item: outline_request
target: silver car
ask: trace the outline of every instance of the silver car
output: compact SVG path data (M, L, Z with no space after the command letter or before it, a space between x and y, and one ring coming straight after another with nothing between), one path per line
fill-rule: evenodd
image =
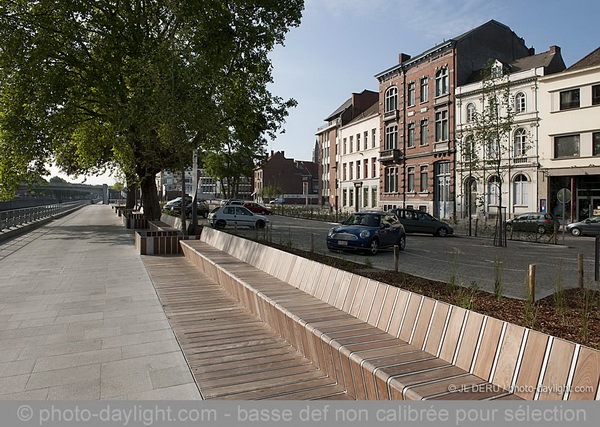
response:
M259 229L263 229L270 222L265 216L252 213L250 210L242 206L232 205L226 205L214 209L208 216L208 221L213 227L222 229L228 226L245 226Z
M571 223L567 225L566 230L574 236L589 235L600 235L600 216L595 216L586 219L579 222Z

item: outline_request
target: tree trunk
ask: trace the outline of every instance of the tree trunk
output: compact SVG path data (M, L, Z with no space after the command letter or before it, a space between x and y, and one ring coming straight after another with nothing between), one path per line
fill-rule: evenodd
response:
M127 194L126 205L126 209L134 209L136 202L136 196L138 188L135 177L131 175L127 175L126 178Z
M140 187L142 191L142 204L146 218L150 220L160 220L161 212L155 179L156 171L155 173L147 172L141 180Z

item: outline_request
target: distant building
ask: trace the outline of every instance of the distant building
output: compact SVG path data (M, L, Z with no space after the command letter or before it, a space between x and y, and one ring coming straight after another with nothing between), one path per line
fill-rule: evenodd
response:
M351 97L327 117L324 120L328 123L318 129L316 133L318 142L319 162L319 195L320 199L319 204L331 206L338 209L342 201L340 199L340 172L338 169L340 166L340 129L354 119L376 104L379 98L379 93L369 90L365 90L360 93L353 93Z
M540 114L542 119L540 125L539 153L542 179L539 180L538 187L540 200L548 211L562 217L562 203L557 200L558 191L564 188L571 192L571 202L566 204L565 217L569 220L582 220L591 216L600 215L600 47L562 72L540 78Z
M161 171L156 177L156 184L160 200L165 201L181 196L181 172ZM206 169L201 168L197 169L198 183L197 199L203 199L224 198L221 182L219 179L208 175ZM241 177L238 188L238 197L246 199L250 199L253 192L253 186L252 179L248 177ZM192 171L188 169L185 173L185 193L192 196Z
M307 194L312 204L318 202L318 165L313 162L307 161L302 161L286 158L283 151L272 152L272 150L270 155L254 172L254 197L259 200L265 201L273 199L279 196L284 196L286 203L305 203ZM263 194L269 189L278 189L281 194L265 195Z

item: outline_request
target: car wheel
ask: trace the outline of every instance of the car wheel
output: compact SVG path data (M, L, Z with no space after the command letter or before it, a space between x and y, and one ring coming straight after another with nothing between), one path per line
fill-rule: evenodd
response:
M438 229L436 234L440 237L446 237L448 234L448 230L446 228L442 227Z
M512 229L512 225L510 224L506 224L505 227L506 231L510 232Z
M540 234L544 234L546 230L544 226L538 226L537 231Z
M262 220L258 220L255 225L255 228L260 229L264 229L265 225L265 222Z
M571 229L571 235L578 237L582 235L580 234L582 234L580 229L579 228L575 228Z
M261 215L266 215L269 213L267 211L263 210L262 212L261 210Z
M226 227L226 221L224 220L217 220L215 224L215 228L220 229L222 229Z
M398 241L398 246L400 251L402 251L405 249L406 243L406 235L401 235Z
M379 249L379 243L378 239L373 239L370 244L369 247L369 253L372 255L376 255Z

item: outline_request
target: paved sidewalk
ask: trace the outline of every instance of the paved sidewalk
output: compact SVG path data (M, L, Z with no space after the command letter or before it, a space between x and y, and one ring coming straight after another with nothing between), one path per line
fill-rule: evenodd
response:
M201 399L199 392L146 271L134 248L132 236L123 228L121 221L108 206L91 205L19 238L0 244L0 399L71 399L86 400L109 399Z

